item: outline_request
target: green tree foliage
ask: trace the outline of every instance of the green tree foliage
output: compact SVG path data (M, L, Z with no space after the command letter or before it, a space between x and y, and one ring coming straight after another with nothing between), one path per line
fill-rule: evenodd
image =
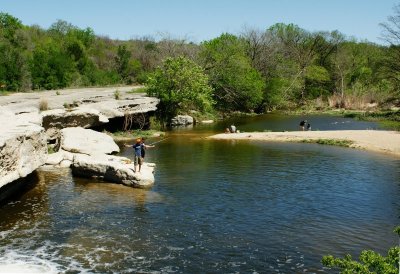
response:
M3 37L11 42L14 42L16 32L23 27L23 26L20 20L6 13L1 12L0 15L0 32Z
M130 51L128 51L126 45L118 45L117 55L115 59L117 67L117 71L119 74L122 80L127 81L130 75L130 61L131 55L132 55Z
M0 41L0 85L4 88L8 90L12 90L19 91L23 90L24 77L28 77L28 71L26 67L26 61L25 57L20 50L7 41Z
M164 124L168 124L174 116L180 113L186 113L191 110L196 110L204 113L212 110L213 102L211 95L212 89L208 83L208 78L201 67L189 59L182 57L175 58L167 58L163 63L149 78L147 82L149 96L154 96L160 99L158 107L158 119Z
M25 46L22 35L21 37L23 24L16 18L6 13L0 13L0 88L10 90L21 91L29 88L29 84L25 83L29 80L29 72L27 64L27 58L23 51Z
M317 66L318 52L322 47L325 41L323 37L319 34L313 34L306 31L293 24L285 24L279 23L268 29L271 37L276 48L275 57L278 61L273 69L276 77L285 79L280 80L286 83L279 92L290 101L294 101L303 100L309 97L313 98L314 96L324 92L324 85L329 79L329 74L324 73L325 77L323 83L316 88L315 82L321 80L321 76L317 81L317 79L325 69L321 66ZM271 93L278 93L277 91Z
M50 41L47 43L42 45L38 45L33 52L33 55L31 64L32 84L34 89L55 89L64 88L70 85L74 71L74 65L73 61L65 51L55 41Z
M330 75L327 69L324 67L316 65L310 65L307 69L306 73L305 74L305 79L306 93L309 98L316 98L325 95L329 94L330 82Z
M265 84L259 72L251 66L251 60L246 54L246 46L245 41L231 34L224 34L219 37L203 43L200 55L200 59L210 79L210 83L214 89L214 98L217 103L217 108L222 110L233 111L252 111L258 107L261 103Z
M276 24L264 30L254 30L248 29L241 35L223 34L217 38L198 44L164 35L158 40L152 37L145 37L127 41L118 41L95 35L91 28L82 29L59 19L46 30L36 26L24 26L20 20L6 13L0 13L0 90L23 91L34 89L45 89L116 84L145 83L148 76L169 57L176 58L181 56L199 63L203 67L213 89L212 96L218 110L225 111L259 111L286 108L296 108L314 100L338 107L351 107L351 99L355 101L364 100L364 106L374 102L400 105L400 22L400 5L394 8L394 15L388 18L388 22L382 25L388 46L380 45L348 39L337 31L329 32L309 32L293 24Z
M375 252L370 250L366 250L362 251L358 262L352 259L351 255L347 255L343 258L336 258L330 255L324 256L322 260L322 264L328 267L333 268L337 268L341 270L340 274L341 273L348 274L352 273L371 274L398 274L399 270L400 246L396 246L389 249L387 253L387 256L383 256ZM394 232L400 236L400 226L395 228Z
M384 62L385 69L384 72L387 77L394 85L396 91L394 95L397 97L400 96L400 4L398 4L393 8L394 14L389 16L386 23L382 23L381 25L383 29L383 37L390 46L387 50L385 55Z

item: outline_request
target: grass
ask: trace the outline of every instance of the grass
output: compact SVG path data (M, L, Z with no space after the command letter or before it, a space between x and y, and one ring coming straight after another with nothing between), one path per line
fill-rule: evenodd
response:
M118 89L114 92L114 96L115 100L119 100L121 98L121 94L119 90Z
M300 141L303 143L315 143L323 145L328 145L346 147L350 147L353 145L353 141L347 140L328 139L305 139Z
M344 117L352 118L360 120L377 122L381 124L384 128L392 130L400 131L400 111L396 110L398 111L388 111L366 112L352 112L346 113L345 112Z
M52 154L56 152L54 149L54 146L47 145L49 146L47 146L48 154Z
M7 96L11 94L12 94L12 92L6 91L0 91L0 96Z
M43 98L41 98L39 102L39 109L40 111L44 111L49 109L48 104L48 103L47 99Z
M395 121L386 120L378 122L386 129L398 131L400 131L400 121Z
M125 93L147 93L147 88L145 87L141 87L137 88L134 88L131 90Z

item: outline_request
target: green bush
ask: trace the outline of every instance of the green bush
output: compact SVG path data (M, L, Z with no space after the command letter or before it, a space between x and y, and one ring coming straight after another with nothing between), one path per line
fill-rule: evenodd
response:
M340 274L341 273L346 273L379 274L396 274L400 273L399 268L400 246L396 246L389 249L386 256L383 256L376 252L370 250L366 250L362 251L359 258L359 262L352 259L351 255L347 255L343 258L336 258L331 255L324 256L321 261L323 265L332 268L337 268L341 270ZM400 226L397 226L394 230L395 234L396 232L400 237Z

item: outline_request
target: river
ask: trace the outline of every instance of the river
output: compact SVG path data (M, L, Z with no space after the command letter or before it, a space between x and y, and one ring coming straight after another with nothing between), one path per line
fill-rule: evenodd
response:
M271 131L297 130L299 120L304 117L296 116L266 115L201 126L191 129L179 129L169 132L166 139L147 152L146 161L156 163L155 184L151 190L134 189L124 186L86 179L73 178L69 169L44 169L38 172L36 182L23 193L0 208L0 274L13 269L30 273L271 273L331 273L319 263L323 255L330 254L340 256L348 253L357 257L362 249L372 249L382 253L398 242L392 230L399 223L400 209L400 158L353 149L313 144L204 140L206 136L219 132L233 122L242 131ZM378 124L328 116L306 116L314 129L326 130L349 129L380 129ZM123 148L121 155L131 157L133 153L131 148Z

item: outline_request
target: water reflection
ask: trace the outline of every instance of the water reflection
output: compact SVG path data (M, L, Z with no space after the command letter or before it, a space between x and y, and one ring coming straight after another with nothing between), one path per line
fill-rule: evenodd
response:
M328 272L319 264L323 254L343 255L349 253L356 257L362 249L369 248L382 252L397 242L391 230L399 222L400 208L399 194L400 162L398 158L356 150L311 144L273 143L238 141L211 141L202 139L210 132L206 127L198 130L173 132L146 155L147 161L156 163L156 185L149 191L94 180L73 178L69 169L43 170L36 186L24 194L19 200L13 201L0 208L0 266L24 262L42 267L44 272L152 273L181 273L270 272L299 273ZM120 153L128 157L134 155L130 147Z

